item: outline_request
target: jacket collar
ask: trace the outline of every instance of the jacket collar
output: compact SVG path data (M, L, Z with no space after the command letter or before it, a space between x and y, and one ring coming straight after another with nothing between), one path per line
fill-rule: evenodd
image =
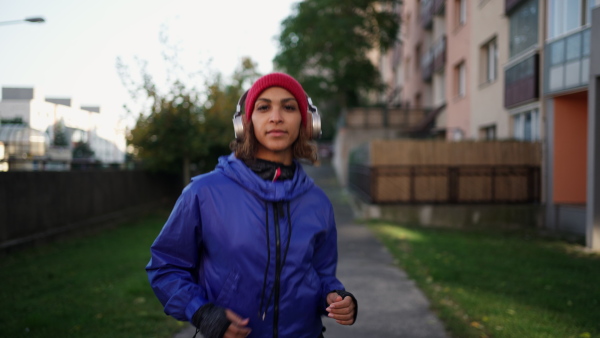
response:
M314 186L314 182L304 171L300 163L294 160L295 170L294 174L290 179L273 181L264 179L255 173L232 153L228 156L224 156L220 157L216 170L221 172L226 176L264 200L273 202L278 201L288 201L302 195Z

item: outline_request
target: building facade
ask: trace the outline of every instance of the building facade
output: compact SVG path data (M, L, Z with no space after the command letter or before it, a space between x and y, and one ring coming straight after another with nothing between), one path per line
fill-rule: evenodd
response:
M72 99L52 98L45 98L37 88L15 88L3 87L2 92L2 101L0 101L0 118L4 120L19 120L32 129L44 133L49 141L49 147L55 138L55 133L59 130L63 132L66 138L67 146L72 149L78 143L87 143L94 153L94 160L107 165L119 165L124 163L126 146L125 129L123 125L114 119L102 114L100 107L81 107L77 101Z
M600 172L594 157L599 148L596 124L599 104L595 104L598 95L594 74L594 45L600 51L599 43L592 38L592 34L600 23L593 22L593 13L600 0L404 0L400 13L402 18L400 66L395 65L389 54L382 56L387 69L402 68L401 78L396 86L399 90L402 104L413 106L424 106L436 111L434 131L443 134L447 140L492 140L513 139L543 143L543 200L546 209L545 224L548 228L590 236L591 230L595 225L600 233L600 221L594 208L596 192L594 185ZM599 243L589 246L600 247Z

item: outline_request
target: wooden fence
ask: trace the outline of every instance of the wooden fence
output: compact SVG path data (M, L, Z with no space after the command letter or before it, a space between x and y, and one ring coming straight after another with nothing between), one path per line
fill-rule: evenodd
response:
M533 166L479 166L475 165L459 166L395 166L371 167L356 165L351 165L349 173L351 187L371 203L534 203L540 201L540 168Z
M172 204L181 190L179 177L148 173L141 171L121 171L115 170L95 171L75 171L53 172L48 171L32 172L10 172L0 173L0 248L8 247L51 235L83 227L91 220L109 220L111 215L133 209L150 205L156 205L161 202Z
M540 201L541 190L540 155L540 145L536 143L512 142L455 142L433 141L374 141L367 147L358 150L352 154L349 171L349 184L352 189L371 203L535 203Z

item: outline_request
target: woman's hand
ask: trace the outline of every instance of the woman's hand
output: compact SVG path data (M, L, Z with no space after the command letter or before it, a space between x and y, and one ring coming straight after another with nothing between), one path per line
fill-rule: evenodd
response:
M246 337L251 333L251 329L247 327L249 320L249 318L243 319L236 314L232 311L226 308L226 317L231 323L228 328L223 337L224 338L231 338Z
M328 316L336 320L336 322L342 325L352 325L354 322L354 316L356 307L352 298L348 296L342 299L342 297L335 292L332 292L327 295L327 300L328 306L326 310L329 312Z

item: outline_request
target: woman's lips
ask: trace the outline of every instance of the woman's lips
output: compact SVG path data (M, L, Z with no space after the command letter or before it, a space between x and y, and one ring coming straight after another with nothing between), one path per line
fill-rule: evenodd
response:
M281 136L286 134L286 132L282 130L272 130L266 133L269 135L274 136Z

